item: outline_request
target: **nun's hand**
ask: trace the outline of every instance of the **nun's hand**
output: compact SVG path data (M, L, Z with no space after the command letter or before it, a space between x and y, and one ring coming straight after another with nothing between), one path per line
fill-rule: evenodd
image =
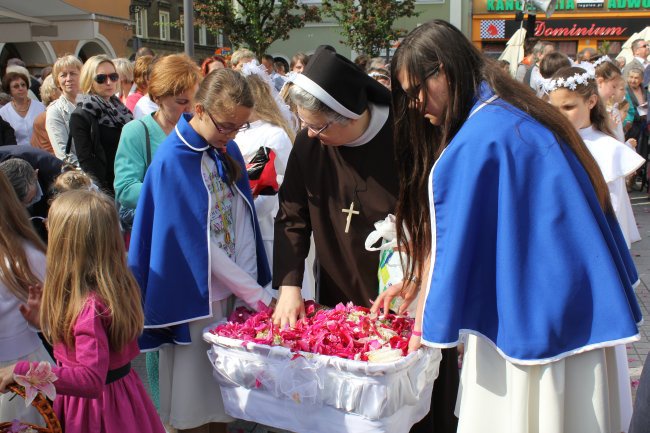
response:
M279 297L272 317L274 325L278 326L282 329L288 326L293 328L298 319L301 319L305 317L305 307L301 292L301 288L297 286L281 286L279 290Z

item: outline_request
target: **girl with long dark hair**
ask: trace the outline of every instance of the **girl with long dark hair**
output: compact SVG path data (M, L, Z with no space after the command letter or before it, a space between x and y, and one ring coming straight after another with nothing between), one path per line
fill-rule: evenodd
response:
M514 81L493 62L484 57L460 31L444 21L434 20L415 29L401 43L391 63L396 144L400 191L397 209L398 242L410 258L406 279L409 283L400 293L389 289L376 300L376 309L400 295L409 303L421 290L411 345L412 351L422 344L442 348L455 346L463 334L467 341L458 400L459 432L620 432L619 396L612 385L617 379L613 346L636 340L641 314L632 288L638 277L612 209L607 186L596 163L575 129L554 107L538 99L528 87Z

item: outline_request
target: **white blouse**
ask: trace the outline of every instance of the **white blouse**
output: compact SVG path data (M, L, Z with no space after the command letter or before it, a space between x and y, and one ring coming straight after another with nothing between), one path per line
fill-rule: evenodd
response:
M34 120L39 114L45 111L44 105L38 101L32 100L28 111L24 118L19 115L15 110L12 103L8 103L1 108L0 109L0 116L11 125L15 132L16 141L18 145L30 145L31 136L32 136Z

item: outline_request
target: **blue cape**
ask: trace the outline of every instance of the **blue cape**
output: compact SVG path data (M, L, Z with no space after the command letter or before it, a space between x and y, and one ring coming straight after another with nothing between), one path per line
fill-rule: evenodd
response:
M532 364L550 362L581 351L631 341L638 334L637 323L643 319L632 287L639 278L615 217L602 211L587 173L573 152L535 119L498 98L469 118L439 158L431 173L430 196L434 251L423 317L423 344L446 348L456 344L460 333L473 333L489 339L504 356L515 362ZM483 85L476 107L494 93Z
M188 322L210 316L209 259L208 194L201 172L201 160L205 152L211 149L206 141L194 131L188 122L191 116L185 115L180 118L177 127L160 146L146 174L140 195L132 231L128 262L141 288L145 315L145 331L139 341L141 350L153 349L167 343L185 344L191 342ZM244 161L236 144L231 140L227 146L227 153L241 165L242 177L235 183L245 197L251 209L256 239L258 283L265 286L270 280L270 272L260 233ZM187 143L180 139L179 134L184 138Z

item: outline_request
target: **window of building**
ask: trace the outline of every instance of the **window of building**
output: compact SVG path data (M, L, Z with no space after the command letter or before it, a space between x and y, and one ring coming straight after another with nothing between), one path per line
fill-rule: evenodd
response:
M205 25L201 25L199 31L199 45L207 45L207 28Z
M183 42L185 41L184 28L184 14L181 14L179 19L180 21L179 29L180 33L180 41Z
M140 9L135 15L135 34L137 37L146 38L147 36L147 9Z
M160 40L170 40L170 13L166 11L159 11L159 18Z

